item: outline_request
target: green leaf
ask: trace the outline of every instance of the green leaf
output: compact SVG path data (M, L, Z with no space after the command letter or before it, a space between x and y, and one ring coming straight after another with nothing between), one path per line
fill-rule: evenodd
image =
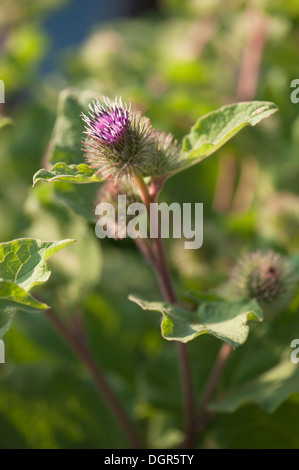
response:
M0 243L0 339L9 327L16 310L21 310L27 312L37 312L45 310L48 306L35 300L28 292L33 287L47 281L51 273L50 269L47 263L47 259L75 240L66 240L55 242L43 242L39 240L31 239L18 239L10 242Z
M184 137L182 147L185 156L180 170L197 163L212 154L223 145L243 128L248 125L254 126L264 119L275 113L278 109L276 105L270 102L264 102L255 101L251 102L242 102L223 107L200 118L191 129L190 133Z
M47 263L47 259L52 256L75 240L65 240L54 242L44 242L36 239L24 238L0 244L0 277L5 280L15 282L27 292L34 286L47 281L51 273L50 269Z
M0 310L0 340L10 327L15 311L15 309L8 307L7 307Z
M97 198L98 186L94 184L90 184L78 185L70 183L62 182L54 182L54 195L56 200L65 206L70 210L76 214L82 217L88 221L93 223L96 221L95 210L95 203Z
M88 105L95 97L95 93L89 91L72 88L67 88L60 93L58 103L57 116L50 145L49 161L53 164L60 162L64 162L68 164L78 164L84 162L82 147L82 138L84 130L84 124L80 114L88 111Z
M42 181L49 182L58 181L81 184L95 182L101 182L102 180L97 176L96 172L87 165L82 163L78 165L74 164L72 165L68 165L65 163L61 162L56 164L48 171L44 169L39 170L33 177L33 184L35 185L37 182Z
M9 281L0 280L0 313L7 308L9 309L20 309L25 312L34 313L45 310L49 307L48 306L36 300L16 283Z
M228 343L234 348L238 347L246 341L249 331L249 327L245 324L249 320L262 320L262 312L255 299L249 302L243 301L230 302L220 301L205 302L201 303L196 312L190 312L184 309L165 302L148 302L134 296L129 296L130 300L136 303L145 310L150 310L162 312L163 317L161 328L162 335L165 339L179 341L185 343L203 334L210 334L219 339Z
M54 165L51 170L40 170L34 177L34 185L38 181L53 181L55 185L54 196L72 211L88 220L94 222L95 218L94 211L94 201L96 201L98 186L92 183L101 181L95 176L94 171L86 166L82 148L82 138L84 130L84 124L80 115L82 112L87 113L89 103L96 97L94 92L71 88L61 91L58 102L57 116L52 135L49 150L48 158L50 163ZM74 183L85 183L84 186L77 187Z
M255 403L261 407L266 412L271 413L275 411L291 394L299 392L299 369L298 364L294 364L289 360L284 360L279 364L255 378L242 385L229 393L218 403L212 403L209 408L215 411L228 413L236 411L240 407L251 403Z

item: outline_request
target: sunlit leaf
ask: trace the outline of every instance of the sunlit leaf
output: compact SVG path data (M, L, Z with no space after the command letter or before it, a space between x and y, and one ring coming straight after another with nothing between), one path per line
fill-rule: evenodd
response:
M21 310L27 312L36 312L46 310L48 306L34 299L28 292L35 286L47 281L51 273L47 260L56 253L74 241L75 240L66 240L54 242L44 242L33 239L18 239L10 242L0 243L0 335L4 334L9 326L16 310Z
M44 310L48 308L48 306L36 300L16 283L8 281L0 280L0 312L7 308L20 309L26 312L31 312L35 313L39 311Z
M184 153L181 167L178 171L197 163L212 154L217 150L242 129L248 125L254 126L264 119L275 113L278 109L276 105L270 102L265 102L254 101L250 102L242 102L223 107L200 118L191 129L190 133L184 137L183 142L182 149Z
M160 311L163 316L161 327L162 336L168 340L179 341L185 343L194 339L203 334L210 334L223 341L227 342L234 348L239 346L245 342L248 336L249 328L245 323L249 320L262 320L262 312L255 299L249 302L243 301L230 302L220 301L202 302L195 313L189 311L177 306L164 302L148 302L134 296L128 298L139 305L142 309L147 310Z
M61 162L56 164L48 171L44 169L39 170L34 176L33 181L34 185L40 181L50 182L57 181L73 183L81 184L95 182L101 182L102 180L97 176L96 172L92 169L86 164L72 165L68 165L65 163Z

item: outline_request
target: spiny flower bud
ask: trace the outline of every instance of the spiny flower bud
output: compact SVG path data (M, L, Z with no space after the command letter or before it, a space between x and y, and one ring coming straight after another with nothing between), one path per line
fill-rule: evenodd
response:
M137 173L143 176L163 176L176 168L176 158L178 159L180 149L171 134L166 135L153 129L149 119L131 110L131 106L123 105L121 99L116 99L113 105L106 97L102 105L97 99L89 105L89 116L82 114L85 125L85 138L83 142L86 161L104 179L111 179L115 181L121 179L129 179Z
M233 269L231 279L233 290L238 296L250 299L255 298L263 310L266 316L280 312L287 307L292 297L297 280L288 260L288 259L273 251L263 253L257 250L256 252L244 255L239 261Z
M170 173L175 170L179 167L180 159L180 149L177 142L174 137L171 133L168 134L155 130L154 129L153 133L156 143L156 153L154 156L152 164L152 176L162 176L166 173Z

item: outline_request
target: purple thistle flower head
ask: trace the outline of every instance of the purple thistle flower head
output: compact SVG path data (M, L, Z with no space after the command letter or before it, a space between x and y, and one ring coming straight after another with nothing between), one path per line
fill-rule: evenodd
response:
M102 105L97 98L89 105L89 115L81 114L85 125L85 137L83 141L85 158L89 166L95 170L105 180L112 179L116 181L122 179L129 179L137 173L143 176L162 176L176 169L176 160L178 159L179 149L171 135L160 133L154 130L149 119L137 112L133 112L130 107L122 103L121 99L116 99L113 104L105 97Z
M126 105L124 107L121 101L116 99L113 105L105 98L105 107L97 100L93 103L93 107L89 104L90 111L89 113L90 117L84 116L84 120L87 125L85 133L94 139L105 145L112 146L117 146L121 141L123 139L129 124L129 111Z

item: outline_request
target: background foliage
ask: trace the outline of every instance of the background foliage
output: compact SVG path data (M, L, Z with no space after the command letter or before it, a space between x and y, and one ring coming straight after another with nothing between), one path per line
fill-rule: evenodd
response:
M147 299L157 300L160 296L155 279L130 240L119 242L95 239L91 207L86 218L85 192L95 191L95 186L65 183L39 184L32 188L32 176L51 157L53 162L60 160L50 145L59 93L63 88L71 86L110 96L121 96L150 117L154 126L181 138L199 116L231 102L256 99L276 102L280 111L257 127L247 128L209 159L175 176L167 182L161 198L167 202L204 202L204 245L199 251L185 250L181 241L170 240L167 246L177 289L182 297L187 290L206 290L217 287L228 280L230 269L243 252L260 248L272 248L295 259L299 248L299 209L298 178L299 123L298 106L290 101L290 83L298 74L298 33L299 7L296 1L232 1L162 0L158 11L134 19L124 18L96 26L80 44L61 51L54 72L41 73L41 64L48 56L51 39L42 24L52 8L62 8L64 2L30 1L25 9L22 0L0 2L0 74L6 85L6 102L0 112L12 119L13 123L1 128L0 165L0 242L22 237L34 237L44 240L78 239L50 260L52 275L47 284L39 288L39 297L76 325L84 315L92 348L129 412L137 421L150 446L161 448L177 444L181 437L181 402L175 352L172 343L160 338L159 314L142 311L127 298L133 292ZM128 445L95 388L88 374L52 329L42 314L18 313L12 326L5 336L6 364L0 366L0 448L122 448ZM217 414L196 445L202 448L298 448L299 388L299 366L290 362L290 342L299 335L299 298L298 293L289 309L273 320L251 325L248 340L231 355L212 406ZM203 336L189 344L198 399L221 343L212 336ZM55 142L64 137L61 126Z

